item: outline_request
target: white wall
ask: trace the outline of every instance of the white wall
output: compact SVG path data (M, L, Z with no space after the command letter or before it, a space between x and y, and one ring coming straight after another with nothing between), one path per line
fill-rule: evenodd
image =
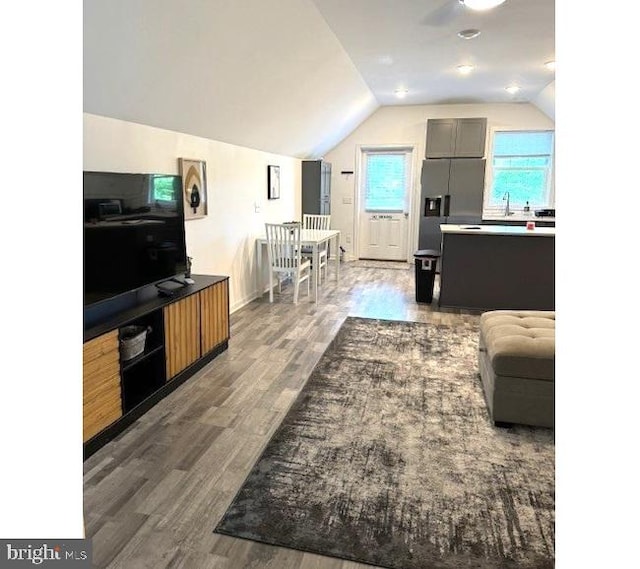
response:
M555 122L530 103L515 104L465 104L441 105L390 106L379 109L344 140L325 155L324 159L332 164L331 199L332 227L342 231L341 244L346 249L348 258L352 258L355 250L356 190L358 181L357 162L358 147L362 145L406 144L416 146L418 155L416 162L417 170L413 176L411 223L408 251L409 259L417 248L418 230L418 204L420 193L420 169L425 150L426 124L428 118L454 118L487 117L487 137L492 128L544 129L555 128ZM354 171L355 175L341 175L341 170Z
M255 236L264 233L264 223L300 219L301 204L300 193L301 164L299 159L264 152L185 134L85 113L84 117L83 170L127 172L150 172L178 174L178 157L194 158L206 161L208 214L205 218L186 221L187 254L193 258L193 274L230 275L230 306L232 312L256 297L256 283ZM269 164L279 165L281 170L281 199L267 200L267 168ZM261 206L260 214L255 211L256 202Z

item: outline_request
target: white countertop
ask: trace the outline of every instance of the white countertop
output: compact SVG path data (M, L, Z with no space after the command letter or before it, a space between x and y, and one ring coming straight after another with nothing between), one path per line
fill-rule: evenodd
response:
M465 224L461 225L449 224L441 224L440 226L442 233L469 234L500 235L523 236L555 236L555 227L539 227L529 230L524 226L488 225L471 225Z

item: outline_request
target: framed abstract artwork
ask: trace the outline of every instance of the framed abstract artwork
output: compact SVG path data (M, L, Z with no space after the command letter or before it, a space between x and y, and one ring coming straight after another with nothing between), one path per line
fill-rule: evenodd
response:
M280 167L276 165L268 165L268 199L272 200L280 198Z
M179 158L179 167L183 185L184 206L185 220L201 218L207 216L207 193L206 170L206 161L184 158Z

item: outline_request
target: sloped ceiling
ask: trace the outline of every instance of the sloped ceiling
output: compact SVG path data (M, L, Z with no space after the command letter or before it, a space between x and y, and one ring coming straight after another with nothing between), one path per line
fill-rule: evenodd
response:
M542 90L532 102L543 112L553 120L555 121L555 81L553 81Z
M322 156L379 107L377 101L311 0L84 0L84 112L150 125L247 147L301 158Z

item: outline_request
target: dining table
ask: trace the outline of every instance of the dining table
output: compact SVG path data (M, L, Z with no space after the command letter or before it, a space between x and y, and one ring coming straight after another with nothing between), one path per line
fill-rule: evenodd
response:
M340 267L340 231L335 229L324 230L312 229L301 229L300 234L300 243L301 247L309 247L312 251L312 275L313 299L317 304L318 298L318 285L320 273L319 253L321 245L325 244L333 246L335 269L335 280L339 283ZM265 283L263 279L263 250L267 245L267 239L265 234L256 238L257 273L257 283L259 294L261 297L267 287L268 279Z

